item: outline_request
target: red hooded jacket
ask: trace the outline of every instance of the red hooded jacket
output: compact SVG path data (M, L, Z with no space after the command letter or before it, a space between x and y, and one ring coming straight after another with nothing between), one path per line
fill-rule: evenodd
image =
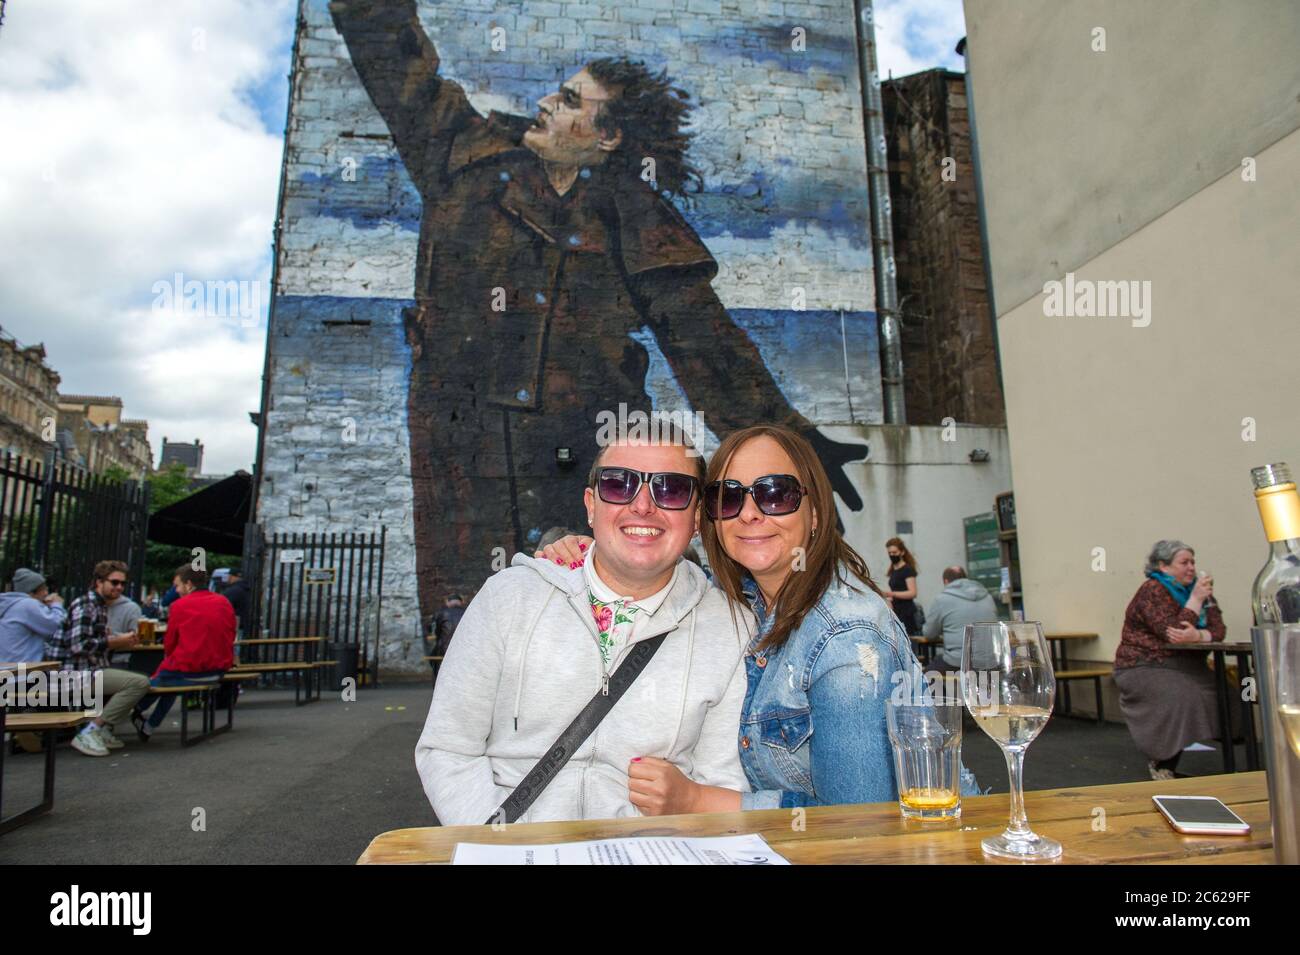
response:
M207 590L196 590L171 603L164 640L164 659L158 669L190 673L230 669L233 663L233 647L236 637L236 617L231 603L221 595Z

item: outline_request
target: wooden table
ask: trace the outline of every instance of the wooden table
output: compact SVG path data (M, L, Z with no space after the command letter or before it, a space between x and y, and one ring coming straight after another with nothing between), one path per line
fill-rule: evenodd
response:
M1247 642L1213 641L1209 643L1168 643L1167 648L1174 651L1201 653L1210 652L1214 657L1215 680L1222 740L1224 771L1229 774L1235 771L1235 748L1233 744L1230 712L1231 704L1226 667L1226 656L1230 653L1236 657L1239 681L1251 675L1251 662L1254 644ZM1260 768L1252 702L1243 698L1240 702L1245 737L1247 770L1254 771Z
M941 637L927 637L920 635L911 635L910 640L918 651L919 662L925 665L931 663L936 647L941 647L943 642Z
M357 864L440 864L450 862L457 843L539 844L632 836L711 836L759 833L780 854L795 864L842 863L1001 863L983 856L980 840L1005 828L1009 815L1008 794L964 798L962 819L930 824L902 819L896 802L808 808L800 831L792 823L792 810L779 810L510 825L495 833L490 826L432 827L395 830L375 837ZM1257 772L1183 779L1027 792L1026 807L1031 828L1061 842L1065 850L1060 862L1079 864L1221 863L1226 864L1273 864L1265 774ZM1215 795L1253 827L1248 836L1192 836L1176 833L1150 801L1154 794Z

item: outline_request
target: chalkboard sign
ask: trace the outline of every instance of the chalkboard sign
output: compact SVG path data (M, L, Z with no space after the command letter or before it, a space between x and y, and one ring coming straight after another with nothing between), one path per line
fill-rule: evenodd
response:
M1017 530L1014 496L1014 492L1007 492L997 496L996 501L998 524L998 529L1005 533L1013 532Z

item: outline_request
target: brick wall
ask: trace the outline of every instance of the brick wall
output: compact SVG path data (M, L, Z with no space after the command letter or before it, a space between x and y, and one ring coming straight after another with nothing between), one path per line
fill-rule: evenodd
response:
M860 95L851 0L785 3L762 0L645 0L623 3L457 1L419 4L419 19L442 57L441 74L462 84L476 110L534 114L536 100L593 57L625 54L667 69L696 105L691 159L704 175L704 191L681 211L720 265L713 287L735 323L746 330L789 403L817 424L874 423L882 419ZM279 239L259 518L268 531L364 531L388 525L389 554L385 563L384 666L409 665L418 658L415 544L406 406L411 356L402 331L401 310L411 299L422 203L394 148L389 132L360 83L323 0L302 3L289 123ZM637 335L651 361L645 389L656 406L680 406L686 399L649 330ZM504 30L505 49L490 48L496 28ZM796 29L803 30L805 50L791 49Z
M939 424L946 416L964 424L1005 424L1005 412L996 369L993 332L986 295L964 75L941 70L933 70L885 82L882 89L886 119L899 298L903 316L905 396L910 424ZM951 159L949 179L944 177L946 159Z

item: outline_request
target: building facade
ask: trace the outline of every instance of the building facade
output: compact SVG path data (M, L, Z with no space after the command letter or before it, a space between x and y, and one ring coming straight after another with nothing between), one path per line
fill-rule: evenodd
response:
M199 475L202 470L203 446L197 438L192 443L174 442L164 437L162 443L161 455L158 467L163 470L174 464L179 464L184 467L187 475L193 477Z
M996 338L988 301L971 144L965 74L935 69L881 83L888 149L898 294L901 314L905 396L909 424L939 425L948 417L955 422L998 426L1005 425L1005 411L997 365Z
M61 378L45 361L46 355L43 345L24 346L0 329L0 450L40 462L55 446L58 417L58 387Z
M1300 425L1291 396L1300 337L1295 305L1300 298L1300 190L1295 187L1300 147L1300 7L1285 0L1262 0L1245 8L1202 0L1173 4L1089 0L1068 4L1025 4L1011 0L966 0L968 82L973 108L1011 447L1026 615L1053 630L1098 632L1097 644L1070 650L1072 660L1113 660L1126 607L1143 579L1144 558L1157 539L1178 538L1194 546L1199 569L1212 572L1230 640L1249 640L1252 581L1268 552L1252 495L1250 467L1300 458Z
M1007 488L1005 436L997 429L924 430L884 425L857 24L852 0L820 0L798 7L738 0L526 1L495 11L476 1L301 0L291 85L259 448L257 519L266 532L389 531L384 584L384 666L419 665L418 633L447 590L469 591L552 525L585 527L581 497L602 420L653 409L687 422L706 454L724 433L758 421L783 421L810 436L832 475L849 539L879 566L885 541L900 526L915 527L934 561L961 561L961 517L991 508L993 495ZM585 69L637 83L646 111L630 117L607 161L584 168L562 199L542 174L533 120L557 107L558 89ZM689 106L689 141L652 140L672 126L683 103ZM991 465L971 464L975 447L993 448ZM699 174L694 186L677 189L688 164Z
M58 428L63 456L94 474L100 474L113 467L121 468L133 478L141 479L152 471L152 453L147 435L148 421L122 418L123 402L118 396L58 395Z

